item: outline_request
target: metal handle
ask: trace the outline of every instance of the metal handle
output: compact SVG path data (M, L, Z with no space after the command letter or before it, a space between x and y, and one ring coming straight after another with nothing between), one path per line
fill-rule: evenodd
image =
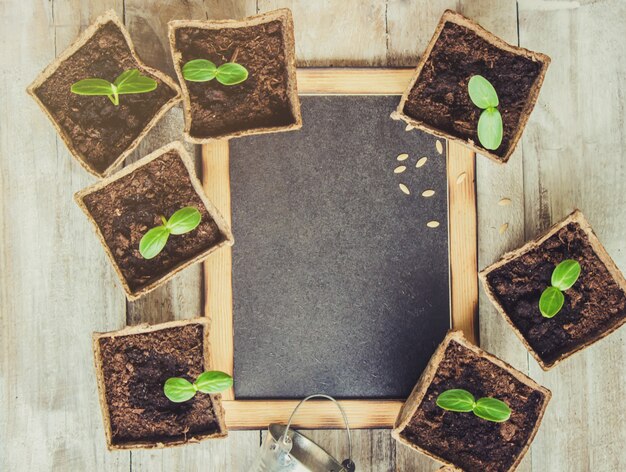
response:
M332 397L324 394L313 394L300 401L291 414L281 440L284 444L290 441L288 434L293 418L297 411L303 403L313 398L323 398L332 401L339 409L343 418L348 438L348 458L343 461L342 464L349 472L355 472L355 465L352 460L352 451L351 434L347 417L339 402Z

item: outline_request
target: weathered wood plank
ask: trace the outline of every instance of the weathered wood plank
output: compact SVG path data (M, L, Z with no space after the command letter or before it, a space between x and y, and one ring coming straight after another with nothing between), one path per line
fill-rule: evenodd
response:
M553 58L537 109L527 128L523 145L526 218L526 237L530 238L577 207L581 209L620 268L626 270L626 256L624 252L623 223L626 219L626 124L623 103L626 69L626 61L622 46L625 31L626 3L616 0L601 2L536 2L520 1L520 41L523 46L544 51ZM553 390L553 398L533 449L533 470L557 470L568 464L567 470L573 472L626 470L626 454L623 446L626 441L626 402L620 393L626 384L626 335L623 329L546 373L530 360L530 375Z
M25 91L27 86L45 66L77 36L81 29L113 3L104 1L91 4L69 1L27 3L3 2L0 23L3 34L0 43L3 59L0 69L0 111L2 118L0 137L0 159L2 171L0 206L0 316L0 394L3 402L0 418L0 461L4 470L129 470L129 453L109 454L106 450L97 394L90 340L92 331L122 328L124 324L124 296L89 224L73 201L73 193L94 181L72 158L43 113Z
M291 9L294 17L297 65L301 67L345 66L386 66L387 42L386 17L386 2L382 0L366 2L358 0L344 0L340 2L320 2L297 0L258 0L258 11L263 12L284 7Z

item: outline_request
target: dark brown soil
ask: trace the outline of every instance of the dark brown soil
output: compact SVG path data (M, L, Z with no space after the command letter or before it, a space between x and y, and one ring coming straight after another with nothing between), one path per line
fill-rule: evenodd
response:
M507 371L483 358L453 340L446 350L445 355L417 411L401 434L407 440L469 472L492 472L508 470L529 440L546 399L542 392L535 390L521 382ZM473 413L460 413L445 411L436 405L436 398L444 391L457 388L464 389L472 393L476 399L483 397L494 397L508 404L512 412L509 421L496 423L477 418Z
M279 20L259 25L239 28L227 28L214 30L186 27L178 29L175 36L176 47L182 54L181 68L187 62L194 59L208 59L218 66L230 61L237 50L236 62L244 66L249 72L248 79L243 83L232 86L221 85L217 80L200 83L185 81L182 85L188 89L191 101L192 122L190 134L197 138L216 137L239 131L259 128L276 127L293 124L295 120L291 109L287 86L288 82L283 26Z
M164 276L175 268L222 241L224 237L193 187L187 169L177 152L169 151L153 161L103 188L84 197L84 203L100 229L106 242L131 289L135 291ZM194 206L201 212L202 218L200 225L191 232L181 235L171 235L163 251L153 259L145 260L139 252L139 243L143 235L151 228L161 224L160 215L168 218L176 211L187 206Z
M99 340L107 403L110 416L113 444L122 444L130 442L166 442L189 439L197 435L215 433L220 431L213 403L209 395L199 394L185 403L173 403L163 394L163 385L169 377L183 377L192 382L204 371L203 348L203 325L193 324L147 333L115 337L104 337Z
M444 27L434 47L408 97L403 110L406 115L464 140L471 139L478 145L477 126L481 111L470 100L467 89L469 79L474 75L482 75L494 85L499 97L504 130L502 143L498 149L492 152L498 156L505 156L520 124L522 112L528 101L531 88L540 75L542 63L499 49L463 26L448 22Z
M34 92L49 111L89 166L101 174L124 152L146 127L150 121L166 103L176 95L176 91L143 69L133 57L122 33L112 21L103 25L86 44L60 65L56 71ZM117 76L126 70L135 68L156 80L158 84L154 91L140 94L121 95L119 106L114 106L106 96L79 96L70 91L71 84L86 78L100 78L113 82Z
M546 364L554 362L561 354L568 353L587 341L597 339L608 329L623 320L626 315L626 295L611 276L604 264L595 253L587 237L578 224L571 223L546 240L541 246L522 255L488 274L487 279L496 297L513 323L517 327L529 344ZM551 275L556 265L566 259L575 259L581 264L581 274L574 286L565 292L565 302L561 311L551 319L542 317L538 305L542 291L550 285Z

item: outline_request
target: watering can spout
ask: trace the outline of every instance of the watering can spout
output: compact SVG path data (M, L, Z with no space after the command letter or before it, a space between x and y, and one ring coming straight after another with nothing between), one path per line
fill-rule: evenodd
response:
M351 458L351 435L346 415L342 408L336 400L329 396L321 394L316 394L303 399L296 407L292 413L287 425L270 424L266 438L261 448L259 455L249 472L355 472L355 465ZM333 401L338 407L342 415L346 427L349 449L349 457L340 463L325 450L301 433L290 429L292 419L299 407L311 398L324 398Z

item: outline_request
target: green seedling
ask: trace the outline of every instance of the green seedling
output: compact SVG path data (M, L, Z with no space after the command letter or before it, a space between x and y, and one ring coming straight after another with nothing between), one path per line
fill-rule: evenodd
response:
M553 318L562 308L565 300L563 292L571 288L578 279L581 272L581 265L576 261L571 259L567 259L558 264L553 271L551 278L551 286L546 288L542 293L539 302L539 308L542 315L547 318Z
M502 117L497 107L499 106L499 99L496 91L492 84L481 75L475 75L470 78L468 85L468 92L471 100L477 107L483 110L478 120L477 132L480 143L485 149L491 150L495 150L500 146L503 136L503 126Z
M188 62L182 68L183 77L188 81L195 82L206 82L215 79L223 85L230 86L244 82L248 77L248 72L246 68L232 60L217 67L213 62L205 59L196 59Z
M164 385L164 393L169 400L176 403L181 403L192 399L198 391L207 394L212 394L221 392L230 388L233 384L233 380L231 376L221 371L205 371L193 383L183 378L177 377L172 377L167 379Z
M124 72L117 77L113 83L103 79L97 78L90 78L81 80L71 85L71 92L78 95L97 96L106 96L114 105L119 106L119 95L144 93L152 91L157 88L157 84L156 80L146 76L141 75L137 69L132 69Z
M164 216L160 216L163 224L153 228L146 232L140 241L139 248L140 254L146 259L151 259L157 256L164 248L168 240L170 235L180 235L190 232L198 226L201 220L201 213L194 207L185 207L175 212L168 221Z
M507 421L510 417L511 411L507 404L494 398L483 397L476 401L473 395L468 391L461 389L452 389L444 392L439 395L436 401L437 406L448 411L459 412L473 412L474 415L488 421L495 422L502 422Z

